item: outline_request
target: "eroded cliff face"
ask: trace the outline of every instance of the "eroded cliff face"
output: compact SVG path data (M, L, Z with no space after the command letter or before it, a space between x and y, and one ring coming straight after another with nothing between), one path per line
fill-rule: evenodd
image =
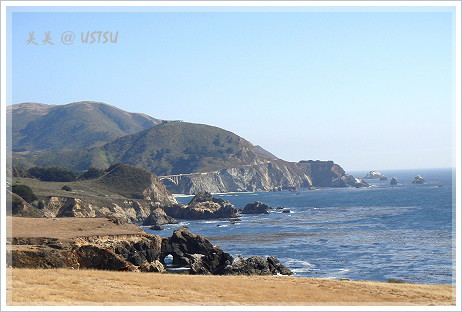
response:
M262 164L246 166L238 168L225 169L218 171L203 173L163 176L159 177L170 192L178 194L196 194L202 191L214 193L227 192L254 191L268 191L293 187L330 187L351 186L351 179L341 178L347 176L344 170L338 165L331 161L302 161L298 163L288 162L281 160L273 160Z

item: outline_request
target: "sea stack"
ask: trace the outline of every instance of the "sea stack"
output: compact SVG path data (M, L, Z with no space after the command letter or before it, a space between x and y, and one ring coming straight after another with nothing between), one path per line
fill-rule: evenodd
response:
M425 182L424 178L422 176L418 175L413 179L415 180L411 182L414 184L424 184Z
M384 181L382 180L387 180L387 177L380 173L381 172L375 171L371 171L362 179L378 179Z
M390 182L390 185L397 185L398 183L396 178L394 177L393 177Z

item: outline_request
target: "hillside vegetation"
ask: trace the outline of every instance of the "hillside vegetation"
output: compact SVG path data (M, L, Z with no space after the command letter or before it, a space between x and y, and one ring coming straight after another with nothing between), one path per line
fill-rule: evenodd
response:
M88 149L76 149L27 157L23 155L20 161L14 166L27 166L28 162L40 166L57 166L78 171L93 167L105 168L115 163L123 163L147 169L157 175L183 174L197 172L204 172L268 162L272 157L263 155L260 151L249 142L233 133L220 128L207 125L182 122L165 122L134 134L121 137L99 147Z

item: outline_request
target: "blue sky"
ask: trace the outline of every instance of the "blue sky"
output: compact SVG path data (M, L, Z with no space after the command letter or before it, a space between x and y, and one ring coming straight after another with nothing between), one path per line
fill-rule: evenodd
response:
M32 102L63 104L85 100L101 101L132 112L142 112L161 119L175 119L218 126L231 131L289 161L308 159L334 160L348 171L359 170L452 167L454 102L453 12L421 12L110 12L106 13L16 12L12 14L12 86L11 103ZM119 32L117 44L82 44L79 33L88 31L106 31ZM73 45L62 45L60 37L64 31L72 31L77 35ZM33 30L38 45L28 45L25 41ZM49 31L54 45L41 45L45 35Z

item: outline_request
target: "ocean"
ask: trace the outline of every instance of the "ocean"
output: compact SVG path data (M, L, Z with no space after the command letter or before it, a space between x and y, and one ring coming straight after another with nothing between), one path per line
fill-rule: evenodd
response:
M191 232L205 236L215 245L234 256L274 256L294 272L295 276L359 280L386 281L390 279L398 279L407 282L433 284L455 284L455 217L455 194L453 195L453 169L426 169L420 170L380 171L388 177L388 181L366 180L371 186L367 188L320 188L316 190L299 189L294 191L218 194L213 196L224 198L240 209L252 201L261 201L275 208L279 206L289 209L291 213L282 213L281 209L273 209L269 215L242 215L236 223L225 220L178 220L181 224L164 226L164 231L152 231L146 226L144 231L165 237L170 236L173 230L181 226L188 226ZM411 183L416 175L421 175L427 182L420 185ZM185 196L176 198L180 203L187 204L192 197ZM351 172L356 177L363 177L368 172ZM390 186L391 177L398 178L398 185Z

